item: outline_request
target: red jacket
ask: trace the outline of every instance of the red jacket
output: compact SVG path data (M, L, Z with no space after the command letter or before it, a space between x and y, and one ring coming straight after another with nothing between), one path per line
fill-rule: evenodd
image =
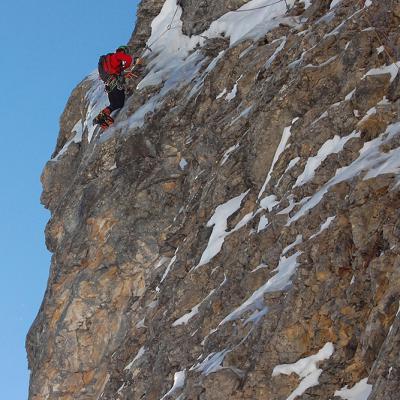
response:
M107 73L111 74L112 75L118 75L124 70L130 67L132 63L132 58L131 56L120 51L121 52L114 53L107 55L103 65Z

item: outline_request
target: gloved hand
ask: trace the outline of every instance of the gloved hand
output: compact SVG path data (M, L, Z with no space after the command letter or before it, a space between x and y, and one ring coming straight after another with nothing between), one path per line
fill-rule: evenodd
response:
M127 71L124 73L124 77L127 79L137 78L139 76L137 75L131 71Z
M135 57L134 60L134 64L139 66L143 64L143 59L139 57Z

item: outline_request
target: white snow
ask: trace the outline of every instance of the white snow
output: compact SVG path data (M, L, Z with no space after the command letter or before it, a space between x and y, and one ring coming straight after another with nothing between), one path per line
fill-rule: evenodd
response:
M347 22L352 20L355 16L362 12L363 9L359 9L361 10L358 10L351 15L345 20L342 22L335 28L330 32L325 35L324 38L326 38L330 36L335 35L340 31L342 27L346 25Z
M298 162L299 160L300 162L300 157L295 157L297 158L292 159L289 163L287 168L286 169L284 173L286 173L295 166Z
M124 369L125 370L131 370L136 361L140 359L145 353L146 352L146 348L144 346L140 348L137 354L134 358Z
M231 91L231 92L226 95L225 99L229 102L235 98L237 94L238 90L238 83L243 76L242 74L236 81L234 86Z
M289 205L284 209L277 213L277 215L283 215L288 214L292 211L296 204L293 194L288 197L289 201Z
M289 201L289 205L284 209L280 211L277 215L283 215L291 213L292 211L296 206L304 204L309 198L309 197L304 198L298 202L296 202L294 201L294 197L295 196L291 195L288 197Z
M229 233L230 234L239 230L246 225L247 225L247 223L251 221L255 215L253 212L249 212L251 213L246 214L237 224Z
M162 400L168 397L173 394L180 389L184 387L186 379L186 369L182 371L176 372L174 375L174 382L172 388L159 400Z
M364 143L363 147L360 151L359 157L348 166L338 169L334 177L329 180L318 192L314 194L290 220L288 225L296 221L303 216L320 202L329 189L338 183L348 180L358 175L364 171L368 171L364 177L364 180L372 178L381 174L390 173L400 174L400 148L396 148L385 153L381 153L380 146L389 141L400 133L400 122L388 126L386 131L378 137L368 142Z
M206 264L221 251L225 238L232 232L227 232L227 221L230 216L240 209L242 201L249 192L248 190L240 195L217 207L213 215L207 224L207 227L213 227L213 229L207 247L204 251L198 264L194 269Z
M190 312L184 315L175 321L172 325L174 327L181 325L185 325L197 314L198 314L200 306L204 303L215 293L215 289L213 289L202 301L192 308Z
M353 131L349 136L342 137L335 135L333 139L329 139L322 145L317 154L317 155L308 159L306 165L302 174L298 177L296 182L293 188L301 186L307 183L313 179L315 175L315 171L330 154L336 154L342 151L345 145L349 140L353 138L360 137L360 132Z
M391 104L391 102L386 98L388 97L384 96L381 101L376 104L379 106L383 106Z
M238 10L250 10L246 12L229 12L212 23L210 28L202 34L211 37L219 36L223 31L228 38L229 36L231 46L242 40L248 39L257 40L280 23L287 10L284 1L276 4L271 4L271 0L251 0ZM287 0L289 6L293 6L295 0ZM252 9L268 5L271 5L265 8L252 10Z
M333 216L328 218L327 219L323 224L321 224L319 231L311 236L310 236L309 240L313 239L323 232L325 230L329 228L329 227L336 217L337 216Z
M261 209L268 210L270 213L274 207L278 204L279 204L279 201L278 201L276 196L275 195L271 195L266 197L260 201L260 206L263 208Z
M367 383L368 379L367 377L356 384L349 390L347 385L339 391L335 391L334 396L338 396L345 400L367 400L372 392L373 386Z
M185 160L187 159L182 158L179 163L179 168L180 166L181 170L184 170L188 164L189 163Z
M176 256L178 249L177 249L174 256L170 261L170 262L167 267L164 273L160 282L161 283L163 282L169 273L171 268L171 267L176 260Z
M385 47L383 45L377 48L376 49L378 54L380 54L384 52L385 51Z
M325 66L329 64L335 60L336 58L337 60L337 56L333 56L320 64L317 65L311 64L306 65L304 68L320 68Z
M238 83L236 82L231 92L228 93L225 99L229 102L235 98L237 94L237 89Z
M270 44L281 41L281 42L274 52L269 58L265 64L265 69L268 69L272 64L278 55L284 48L287 40L286 36L285 36L275 40Z
M145 323L144 325L145 319L144 317L143 319L139 321L136 325L136 328L146 328Z
M292 125L289 126L284 128L281 139L276 151L269 171L267 175L267 177L259 193L258 198L260 198L264 192L268 183L270 181L274 167L280 156L283 152L285 149L289 139L291 135L291 129Z
M353 96L356 91L356 89L354 89L354 90L347 94L345 98L346 101L350 101L351 100Z
M232 350L226 349L216 353L214 352L210 354L206 357L204 361L192 367L191 370L198 371L196 372L201 372L205 375L208 375L221 369L222 369L221 365L225 357Z
M253 106L251 105L243 110L240 114L231 121L230 126L231 126L237 122L240 119L247 116L250 112L252 110Z
M250 315L249 319L248 317L244 323L244 325L247 325L249 323L258 324L259 321L268 313L269 309L268 307L265 307L260 310L255 310L252 315Z
M342 0L333 0L331 4L330 5L330 9L334 8L335 6L339 4Z
M126 383L124 382L121 387L117 390L117 394L121 394L123 390L125 387Z
M318 118L313 121L310 125L313 126L323 119L327 117L328 117L328 112L326 111L322 113Z
M296 270L298 265L297 258L300 256L301 252L297 252L289 257L282 256L277 267L273 272L277 271L277 273L272 277L262 286L258 289L243 303L222 320L219 325L220 326L229 321L232 321L240 317L242 314L251 309L264 309L263 298L266 293L275 292L285 290L291 283L291 279Z
M222 92L221 92L216 96L216 100L217 100L223 97L227 93L227 89L225 87Z
M220 163L221 166L225 164L232 152L239 148L239 144L235 144L237 145L232 146L227 150L225 152Z
M284 255L286 254L292 249L299 244L301 244L303 242L303 238L301 234L299 235L297 235L296 240L285 248L282 252L282 255Z
M373 107L371 108L367 111L365 115L359 122L360 125L362 123L369 119L370 116L376 114L377 112L377 111L376 107Z
M267 226L269 222L267 217L264 215L262 216L261 217L258 225L257 232L258 233L265 229Z
M84 99L85 103L84 107L87 108L86 114L84 118L79 120L72 129L73 137L67 142L56 156L51 161L58 161L67 150L71 143L80 143L82 140L83 134L87 129L88 135L88 142L91 142L96 127L92 121L102 109L106 107L108 103L108 98L104 90L104 84L100 79L97 70L91 73L85 80L90 83L90 87Z
M268 266L267 264L261 263L261 264L257 266L254 270L251 271L251 273L253 273L261 269L267 268Z
M398 62L385 66L383 66L369 70L363 77L364 78L368 76L372 76L386 74L390 74L391 78L390 79L390 83L392 83L396 77L399 72L400 64L399 60Z
M217 57L215 57L200 76L198 77L193 76L192 78L194 82L194 85L190 92L187 98L191 98L199 92L202 88L204 84L204 82L206 78L210 73L217 65L222 58L225 53L225 51L224 50L219 53Z
M256 40L263 36L270 30L278 26L283 20L287 10L284 1L265 8L253 10L252 9L270 4L270 0L252 0L240 8L248 12L228 12L213 22L208 29L200 35L187 36L182 33L182 8L178 5L176 0L166 0L159 14L151 23L152 33L146 44L153 50L144 54L149 60L147 67L149 72L138 85L139 90L149 86L157 85L163 83L161 91L152 97L129 118L128 122L118 123L104 137L104 141L118 128L132 128L141 127L144 122L144 118L147 113L155 111L158 106L162 104L164 98L171 90L180 88L192 81L196 76L205 58L196 47L203 45L206 38L220 37L221 33L230 38L231 46L239 41L247 39ZM194 95L201 87L205 77L210 73L225 52L221 52L217 58L212 61L207 70L197 82L190 95ZM228 98L228 102L236 93L236 86ZM288 0L290 6L294 5L294 0ZM289 17L286 22L293 23L293 19Z
M287 172L291 170L300 160L300 157L296 157L289 162L288 166L282 175L277 182L275 186L276 189L280 184L281 181Z
M70 140L65 143L65 144L59 152L52 160L53 161L58 161L61 157L67 150L71 143L79 143L82 141L83 131L83 124L81 118L74 126L71 131L74 135Z
M274 368L272 375L273 377L281 374L290 375L293 373L297 374L301 380L299 385L290 395L286 400L293 400L298 396L300 396L306 392L306 390L319 384L319 378L322 373L322 369L317 368L317 364L322 361L329 359L332 355L334 351L334 345L329 341L317 354L301 359L295 363L279 365Z

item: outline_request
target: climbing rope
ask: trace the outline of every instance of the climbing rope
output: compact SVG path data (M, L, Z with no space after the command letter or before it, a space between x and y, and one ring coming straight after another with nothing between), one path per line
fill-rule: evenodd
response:
M236 10L232 10L229 12L247 12L262 9L267 8L274 5L284 2L288 11L290 10L290 8L287 2L287 0L279 0L272 3L266 5L253 8L249 9L245 9L241 10L240 9Z

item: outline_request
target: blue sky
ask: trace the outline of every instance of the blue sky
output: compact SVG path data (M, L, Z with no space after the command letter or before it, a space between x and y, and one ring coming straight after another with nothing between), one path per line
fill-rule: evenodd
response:
M0 13L0 83L1 146L0 169L1 186L0 197L0 209L2 213L0 235L1 269L0 292L0 383L1 397L8 400L27 400L28 374L24 344L26 334L40 306L46 285L50 261L50 255L45 248L43 232L50 214L40 205L39 199L41 191L40 175L44 165L53 151L57 138L59 117L72 90L89 72L96 68L99 55L106 53L127 42L133 30L138 0L120 0L114 3L103 0L40 0L34 1L14 0L10 2L3 2Z

